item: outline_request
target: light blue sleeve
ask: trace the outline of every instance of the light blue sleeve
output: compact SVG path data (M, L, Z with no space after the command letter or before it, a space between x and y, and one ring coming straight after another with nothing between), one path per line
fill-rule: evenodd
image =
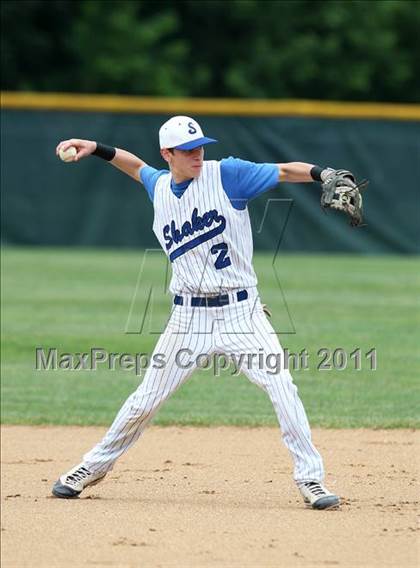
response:
M222 184L226 193L234 208L241 210L246 208L248 201L276 186L279 181L279 169L277 164L261 163L255 163L236 158L230 157L220 161Z
M144 185L147 192L152 203L154 199L154 192L156 183L159 177L162 175L169 173L168 170L158 170L150 166L143 166L139 172L139 176L140 182Z

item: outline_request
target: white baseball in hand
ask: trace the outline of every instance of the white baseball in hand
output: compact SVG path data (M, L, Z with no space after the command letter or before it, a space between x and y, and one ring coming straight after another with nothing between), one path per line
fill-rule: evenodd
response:
M59 156L61 160L65 162L69 162L74 161L74 157L77 155L77 151L75 147L71 146L65 150L60 149L59 152Z

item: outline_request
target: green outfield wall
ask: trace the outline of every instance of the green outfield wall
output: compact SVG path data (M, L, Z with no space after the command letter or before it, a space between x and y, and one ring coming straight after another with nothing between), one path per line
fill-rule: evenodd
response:
M417 106L413 115L401 116L391 110L387 113L325 113L306 110L293 112L293 107L275 108L261 102L260 113L254 105L253 112L244 112L232 102L220 112L206 112L206 107L169 106L161 105L130 113L130 107L95 110L91 107L37 107L3 104L1 129L2 243L7 244L67 246L158 247L157 241L152 232L153 208L143 187L102 160L92 157L77 164L64 164L55 157L55 146L61 140L72 137L93 139L130 150L155 167L165 167L158 150L158 127L172 114L190 114L197 117L206 133L221 142L206 149L207 160L233 156L259 162L302 161L352 170L358 178L369 178L370 184L365 196L366 227L351 230L344 217L333 213L325 214L319 207L319 186L315 184L282 184L249 204L256 248L286 251L334 251L376 253L420 253L420 122Z

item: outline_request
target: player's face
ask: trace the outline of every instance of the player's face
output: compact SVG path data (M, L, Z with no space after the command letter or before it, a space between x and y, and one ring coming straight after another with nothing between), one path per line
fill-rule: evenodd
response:
M171 152L167 151L163 156L168 163L176 181L178 182L197 177L200 175L203 164L204 152L204 148L201 146L192 150L179 150L175 149Z

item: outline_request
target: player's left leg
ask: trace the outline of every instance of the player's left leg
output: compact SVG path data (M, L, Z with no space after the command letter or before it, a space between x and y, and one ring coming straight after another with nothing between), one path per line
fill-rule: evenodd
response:
M205 310L175 306L164 333L160 336L150 360L155 362L158 355L162 364L152 364L147 370L143 380L135 392L130 395L118 413L113 423L101 441L85 454L81 463L62 475L53 487L53 493L56 497L67 498L77 497L85 488L102 480L113 467L118 458L124 454L139 438L158 410L169 397L185 382L195 369L197 356L202 353L211 353L212 348L211 323Z
M306 413L290 373L284 366L274 370L266 365L268 355L273 359L283 360L283 350L273 329L263 311L260 301L251 299L247 301L225 307L223 318L219 323L219 342L218 349L228 354L246 354L241 369L248 378L267 393L274 407L282 431L284 443L289 450L294 461L294 478L304 497L314 508L327 508L338 504L338 498L332 495L321 485L324 475L324 469L321 456L312 441L310 428Z

